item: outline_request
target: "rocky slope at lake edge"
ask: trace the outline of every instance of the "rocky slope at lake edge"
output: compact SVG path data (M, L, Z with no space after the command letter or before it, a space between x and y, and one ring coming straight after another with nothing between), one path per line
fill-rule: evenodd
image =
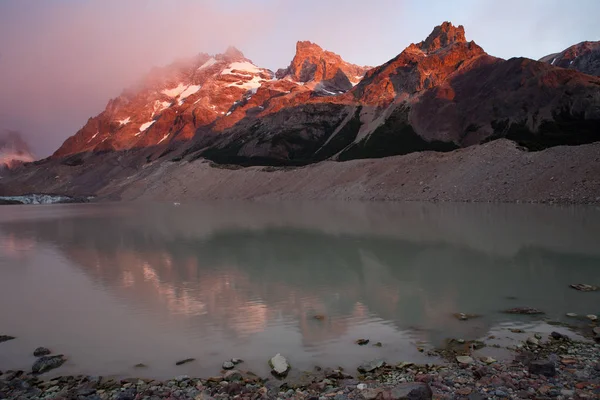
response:
M600 143L577 146L558 146L538 152L526 152L509 140L498 140L492 142L446 153L424 152L378 159L356 160L344 162L327 161L303 167L245 167L215 164L207 160L199 159L191 161L187 158L164 162L159 160L138 166L131 155L125 159L118 153L108 153L95 157L93 163L76 166L68 166L54 160L47 160L36 169L18 169L3 176L0 185L0 194L7 195L36 192L59 193L75 196L96 194L99 201L132 200L183 201L218 199L289 200L350 200L528 202L573 203L600 203Z

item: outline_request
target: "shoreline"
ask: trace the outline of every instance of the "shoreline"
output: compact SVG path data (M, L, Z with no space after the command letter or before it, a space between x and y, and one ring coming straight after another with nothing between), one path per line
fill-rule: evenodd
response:
M217 399L335 399L443 399L466 398L470 399L535 398L580 399L600 397L600 341L574 340L568 335L554 331L546 335L520 331L528 337L521 344L507 348L511 355L510 359L502 360L478 356L473 352L481 342L451 339L444 348L431 351L429 355L443 357L447 362L420 364L405 362L387 364L381 359L368 361L352 371L339 368L326 368L316 367L311 371L298 371L292 366L281 376L273 372L271 376L260 376L245 370L243 361L234 359L225 362L219 375L202 378L184 375L165 380L141 378L123 378L77 375L48 378L23 371L0 371L0 398L31 399L131 400L184 399L206 400ZM60 372L60 363L53 371Z

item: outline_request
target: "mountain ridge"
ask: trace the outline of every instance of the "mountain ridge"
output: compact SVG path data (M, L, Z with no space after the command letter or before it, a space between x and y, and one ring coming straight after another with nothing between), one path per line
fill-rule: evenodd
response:
M297 42L295 55L289 66L276 72L256 65L233 47L218 55L199 54L188 60L181 60L165 68L153 69L138 86L109 101L105 110L89 120L83 128L67 140L50 158L20 168L21 178L44 186L45 176L40 169L61 165L69 167L58 176L68 176L70 192L78 187L95 193L116 179L124 185L132 184L128 171L144 168L148 165L207 160L220 165L291 167L318 163L326 160L339 161L396 156L432 151L443 153L507 138L530 152L563 145L582 145L600 140L600 78L540 61L523 58L502 59L489 55L476 42L467 40L464 27L444 22L422 41L412 44L386 63L369 69L345 62L340 56L308 41ZM118 160L114 166L98 165L107 153L114 153ZM20 181L16 171L6 182Z

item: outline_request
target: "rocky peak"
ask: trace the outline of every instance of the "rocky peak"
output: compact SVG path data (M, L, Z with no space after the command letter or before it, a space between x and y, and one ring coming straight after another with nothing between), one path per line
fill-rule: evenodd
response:
M287 68L278 70L276 76L280 78L288 77L295 81L304 83L309 82L318 83L323 82L324 86L335 91L344 91L349 90L352 86L360 80L368 68L352 64L345 61L337 54L323 49L318 45L309 41L298 41L296 45L296 53L290 64Z
M466 43L464 27L460 24L457 28L451 23L446 21L440 25L435 27L430 35L423 41L416 46L425 52L432 52L455 43Z
M245 58L244 54L239 50L233 46L229 46L224 53L217 55L217 59L221 58L227 61L237 61L244 60Z

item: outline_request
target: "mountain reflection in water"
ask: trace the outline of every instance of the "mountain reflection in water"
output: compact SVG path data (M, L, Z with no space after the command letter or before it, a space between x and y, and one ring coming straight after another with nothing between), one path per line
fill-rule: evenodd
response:
M42 304L77 290L65 302L93 302L100 332L93 340L106 342L91 350L86 326L71 329L74 341L52 332L54 324L46 325L42 333L32 321L17 332L33 345L44 345L45 334L76 361L70 368L106 373L117 361L123 364L116 373L128 373L127 367L147 359L147 347L161 346L151 366L170 356L150 374L169 375L180 374L172 365L177 357L192 356L202 360L199 370L215 372L224 359L241 356L265 369L264 360L277 352L285 353L297 365L308 368L321 362L350 367L375 356L419 361L425 357L416 351L416 342L424 341L437 345L449 337L478 338L503 322L514 322L516 317L498 313L504 308L527 305L545 310L550 318L561 319L566 312L595 313L591 299L567 287L570 282L600 282L600 210L590 207L553 207L526 205L455 204L279 203L193 203L175 207L169 204L95 204L28 207L4 207L0 219L0 311L8 316L5 334L14 334L24 317L52 317L58 326L66 315L40 304L14 304L22 296L33 296ZM354 346L353 341L361 336L385 343L382 349ZM0 370L22 362L18 343L6 362L0 357ZM122 343L115 345L114 330L101 335L106 324L124 325ZM484 317L461 323L451 315L457 312L480 314ZM91 363L77 360L84 346ZM69 317L85 319L84 308ZM326 315L324 321L315 320L314 315ZM72 282L80 271L84 276Z

